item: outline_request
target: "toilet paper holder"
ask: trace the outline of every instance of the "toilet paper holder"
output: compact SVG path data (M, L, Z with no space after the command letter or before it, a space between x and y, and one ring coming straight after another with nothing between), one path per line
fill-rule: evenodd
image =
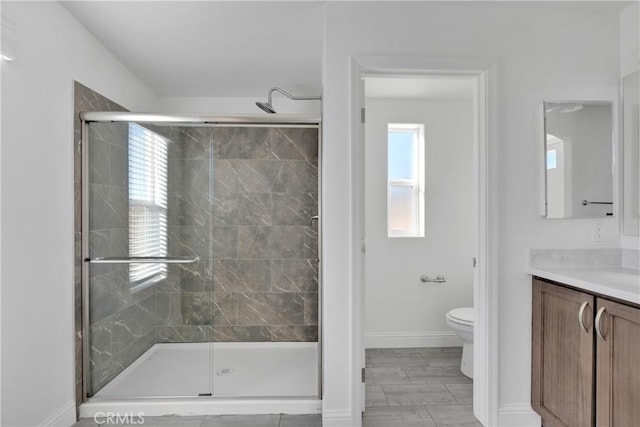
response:
M425 283L430 282L439 283L443 283L447 281L443 275L438 275L434 278L430 278L428 275L424 274L423 273L420 277L421 282Z

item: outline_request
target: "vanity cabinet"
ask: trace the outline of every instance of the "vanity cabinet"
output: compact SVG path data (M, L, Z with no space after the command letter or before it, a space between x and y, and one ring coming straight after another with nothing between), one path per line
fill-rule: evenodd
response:
M640 427L640 308L615 302L595 295L534 278L533 283L532 364L532 407L542 418L544 427L566 426L585 427L589 426L606 427Z
M597 298L598 314L602 312L601 319L596 318L596 379L596 426L601 427L632 426L640 426L640 308L634 308L604 299ZM602 331L600 336L598 329Z

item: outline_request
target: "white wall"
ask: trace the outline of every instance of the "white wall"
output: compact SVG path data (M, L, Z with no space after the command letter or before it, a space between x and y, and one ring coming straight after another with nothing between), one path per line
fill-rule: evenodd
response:
M605 243L590 242L591 220L545 220L540 217L541 165L541 149L539 110L542 101L557 99L616 99L619 75L618 11L609 11L591 2L562 4L556 2L447 4L425 3L349 3L331 2L326 5L324 75L324 162L331 171L323 179L325 203L324 226L326 233L323 256L325 296L324 309L325 361L324 414L337 420L331 425L340 425L345 414L351 414L353 424L359 419L356 389L357 366L350 363L357 349L350 347L355 331L351 328L355 294L352 266L355 242L351 238L355 225L350 220L350 200L355 196L350 179L358 173L352 167L353 130L358 118L351 117L349 68L351 55L374 55L495 59L498 64L497 117L493 117L499 133L497 160L497 187L489 190L497 196L498 283L499 301L499 401L503 424L517 425L535 419L530 412L530 359L531 279L525 272L525 254L529 248L589 247L618 246L618 218L603 219L607 234Z
M441 346L462 345L457 336L445 323L445 313L453 307L473 306L473 270L471 260L474 253L474 129L472 91L468 100L430 100L366 99L366 220L366 317L365 326L366 346L370 348ZM425 238L387 238L387 123L416 123L425 125ZM432 278L440 274L446 277L447 283L421 283L420 274L426 274Z
M2 156L1 160L2 248L2 310L2 426L33 426L53 422L63 425L71 423L75 416L74 399L73 258L74 178L73 149L73 83L74 79L133 110L146 110L151 103L152 94L108 51L57 2L2 2L2 14L15 23L16 61L2 64Z
M624 76L636 70L640 69L640 3L635 2L620 12L620 43L621 65L621 76Z

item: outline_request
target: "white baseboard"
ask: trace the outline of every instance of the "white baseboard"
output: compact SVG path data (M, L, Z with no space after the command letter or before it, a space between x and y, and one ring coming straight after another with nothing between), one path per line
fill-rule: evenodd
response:
M532 409L530 405L509 405L507 406L501 406L498 411L498 421L500 427L541 427L541 417Z
M434 331L430 332L397 332L365 333L365 348L400 348L423 347L458 347L462 346L462 341L456 333L452 331Z
M39 427L67 427L71 426L76 423L76 409L75 402L71 401L62 407L46 420L41 423Z
M355 424L351 412L346 410L324 410L322 416L322 423L323 427L355 427L360 425L356 419L355 421L358 424Z

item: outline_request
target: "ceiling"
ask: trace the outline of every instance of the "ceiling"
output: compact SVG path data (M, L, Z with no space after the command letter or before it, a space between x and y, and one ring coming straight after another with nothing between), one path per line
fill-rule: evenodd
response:
M63 5L157 95L171 97L265 97L269 87L278 86L295 95L320 95L321 87L324 0L274 1L210 1L62 1ZM391 80L384 82L370 82L368 97L389 97L392 92L406 98L443 97L461 97L465 89L457 83L440 80L415 81L404 79ZM490 5L508 5L512 7L572 7L577 3L582 8L621 8L630 2L519 2L451 1L452 4L470 7L486 7Z
M431 77L391 78L387 78L373 77L365 79L365 96L368 98L390 98L409 99L468 100L473 98L474 94L474 84L475 78L471 77L452 77L430 76Z
M264 97L271 86L279 86L295 95L319 95L321 90L323 20L323 4L315 1L290 2L148 1L65 1L63 5L134 73L145 84L159 96L180 97Z

